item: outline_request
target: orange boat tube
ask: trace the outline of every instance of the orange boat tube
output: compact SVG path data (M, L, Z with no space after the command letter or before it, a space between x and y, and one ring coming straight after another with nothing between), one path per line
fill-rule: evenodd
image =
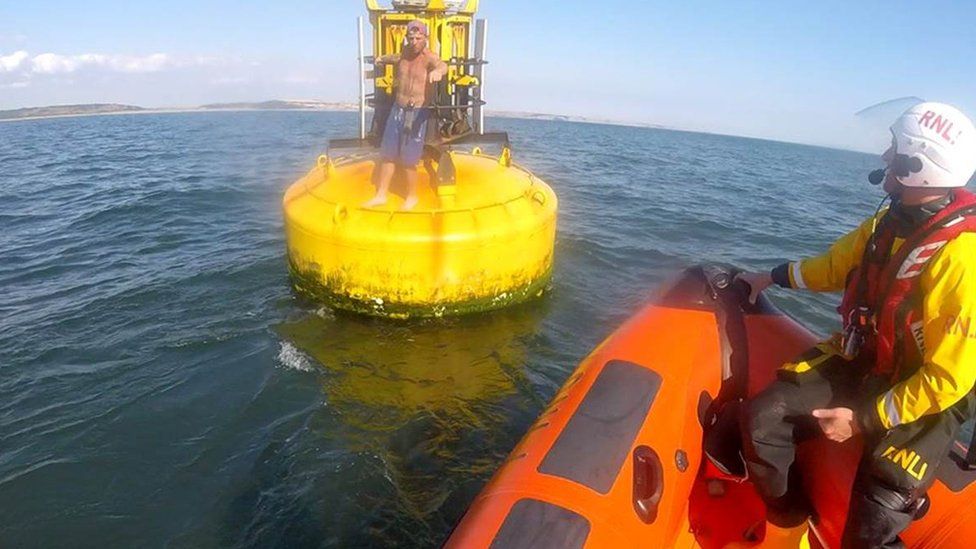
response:
M664 289L653 302L634 315L584 359L474 501L445 545L450 548L699 547L707 548L760 546L765 538L765 507L749 482L732 474L722 453L737 455L738 430L717 415L717 403L733 400L729 395L753 395L772 381L776 368L817 342L816 336L761 297L755 305L747 303L745 288L731 284L733 271L709 266L689 269ZM860 456L860 440L836 444L821 438L801 444L797 462L816 515L810 526L810 546L839 547L855 470ZM935 484L929 491L930 506L901 536L909 547L956 547L976 538L976 473L965 466L969 439L960 441L941 469Z

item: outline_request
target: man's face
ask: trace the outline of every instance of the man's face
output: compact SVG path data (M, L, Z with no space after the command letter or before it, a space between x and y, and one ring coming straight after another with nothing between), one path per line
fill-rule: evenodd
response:
M407 45L413 53L418 53L423 50L426 43L427 37L421 32L412 29L407 35Z
M902 186L895 177L892 165L896 152L896 141L893 139L891 144L887 150L881 155L881 158L888 168L886 172L883 187L886 193L893 195L897 194L901 191Z

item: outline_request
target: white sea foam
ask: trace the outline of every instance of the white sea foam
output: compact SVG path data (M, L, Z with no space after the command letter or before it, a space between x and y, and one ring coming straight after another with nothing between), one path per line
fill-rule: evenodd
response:
M281 366L287 369L291 369L305 372L309 372L313 371L313 362L307 355L289 342L281 341L277 360Z
M335 317L332 309L328 307L319 307L315 312L316 316L328 320L334 319Z

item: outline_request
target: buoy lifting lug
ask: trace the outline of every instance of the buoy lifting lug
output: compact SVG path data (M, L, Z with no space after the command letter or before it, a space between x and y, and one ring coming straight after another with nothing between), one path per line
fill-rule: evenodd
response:
M322 169L325 177L327 179L333 176L335 172L335 166L331 158L327 155L320 155L317 159L317 163L318 167Z
M511 151L509 147L504 147L499 158L498 162L503 166L507 167L511 167L512 163L511 155Z

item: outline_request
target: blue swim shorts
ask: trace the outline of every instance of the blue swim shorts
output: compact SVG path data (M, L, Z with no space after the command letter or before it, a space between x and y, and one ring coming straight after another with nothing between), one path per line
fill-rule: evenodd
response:
M380 156L382 160L396 162L405 167L413 167L417 165L422 155L427 122L430 112L429 108L405 108L394 103L387 120L380 147Z

